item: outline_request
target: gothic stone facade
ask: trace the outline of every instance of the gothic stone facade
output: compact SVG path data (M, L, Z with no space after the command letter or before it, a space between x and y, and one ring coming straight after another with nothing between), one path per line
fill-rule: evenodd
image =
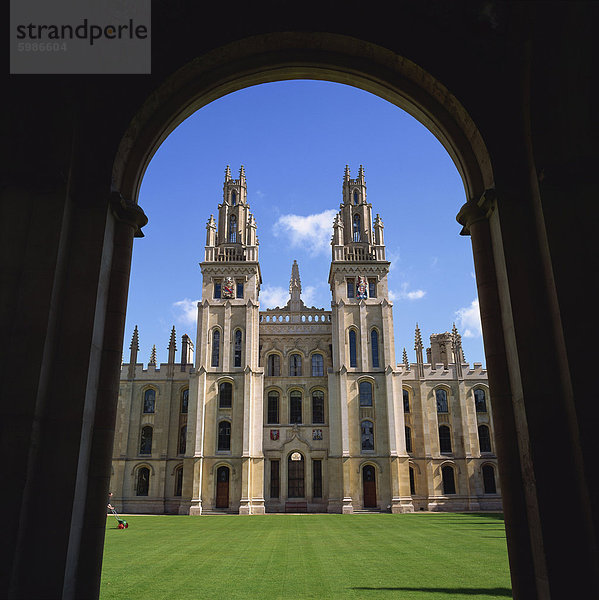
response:
M486 372L479 363L465 363L458 331L434 334L423 362L423 343L417 326L415 340L416 363L396 363L391 303L388 299L387 277L390 263L386 261L382 220L367 201L363 167L354 180L346 166L340 210L333 224L330 274L331 310L304 306L298 264L292 264L289 302L282 308L259 310L260 271L255 220L249 210L244 169L235 180L227 166L222 204L218 208L218 223L211 215L207 228L201 300L198 305L196 358L190 337L183 335L180 362L176 362L175 329L171 334L168 363L157 366L154 351L147 368L137 362L138 332L134 329L130 361L122 369L111 487L117 509L124 512L198 514L223 511L247 514L294 511L348 513L363 509L397 512L420 510L480 510L501 508L491 408Z

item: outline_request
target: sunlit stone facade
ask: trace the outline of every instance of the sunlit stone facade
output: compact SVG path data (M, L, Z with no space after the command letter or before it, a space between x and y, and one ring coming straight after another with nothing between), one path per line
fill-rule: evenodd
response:
M154 352L147 368L137 362L138 328L132 337L130 361L122 369L111 487L117 509L126 512L201 514L213 513L316 512L352 513L356 511L477 510L501 508L491 404L486 372L480 363L465 363L458 330L432 335L424 363L420 330L415 331L416 363L396 363L392 311L387 282L390 263L386 260L382 220L367 201L363 167L354 180L346 166L340 210L332 226L332 257L330 269L331 309L307 307L302 300L298 263L292 264L287 305L260 311L259 296L261 278L255 221L249 209L244 168L235 180L227 167L218 217L208 219L201 298L198 309L195 363L191 339L184 334L178 363L175 330L171 334L168 363L157 366Z

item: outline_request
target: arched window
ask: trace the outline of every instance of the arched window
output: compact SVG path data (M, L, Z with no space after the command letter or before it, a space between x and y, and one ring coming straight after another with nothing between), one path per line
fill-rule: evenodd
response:
M403 401L404 413L409 413L410 411L410 401L409 394L408 390L404 389L403 390L402 392L403 396Z
M324 424L325 420L324 415L324 392L316 390L312 392L312 424Z
M280 356L277 354L271 354L268 356L267 367L267 376L280 376Z
M143 467L137 470L136 487L136 496L148 496L149 492L149 486L150 472L147 467Z
M179 454L185 454L186 452L187 427L185 424L180 430L179 443Z
M288 459L288 498L303 498L304 496L305 483L304 470L304 457L298 452L293 452Z
M415 475L414 470L411 466L409 469L410 492L411 496L416 494L415 485Z
M354 205L357 205L359 202L359 195L357 190L354 190L353 195L353 199Z
M378 336L378 332L374 328L371 332L371 345L372 361L372 365L375 369L379 367L379 353Z
M442 468L442 472L443 492L445 495L450 494L455 494L456 492L455 480L454 469L450 466L447 465Z
M144 392L143 413L150 414L155 412L155 405L156 391L153 389L148 389Z
M267 418L267 423L272 424L279 424L279 393L275 391L268 392Z
M484 465L482 468L484 491L485 494L493 494L497 493L496 487L495 476L495 471L492 465Z
M440 453L451 453L452 451L451 439L451 435L449 427L442 424L439 428L439 435Z
M436 397L437 409L437 413L448 413L448 403L447 394L446 390L442 389L437 389L435 392Z
M236 192L234 189L231 194L231 201L233 206L237 205L236 204L237 197Z
M350 367L357 367L357 339L356 332L353 328L349 332L349 345L350 363Z
M187 388L182 391L181 400L181 407L180 411L183 415L184 414L188 413L188 411L189 389Z
M311 359L312 363L312 376L315 377L324 375L324 362L322 354L313 354Z
M359 242L361 241L360 220L360 216L357 214L355 214L353 220L353 241L355 242Z
M144 426L141 431L140 446L139 454L151 454L152 450L152 444L153 430L151 426Z
M412 446L411 431L410 427L406 426L405 429L406 450L408 452L412 452Z
M220 451L230 451L231 447L231 425L229 421L224 420L219 422L218 427L218 445L217 449Z
M492 452L491 446L490 431L488 426L484 425L480 425L478 428L479 444L480 448L480 452Z
M302 397L301 392L297 391L292 391L290 394L290 423L295 424L295 423L300 424L302 423Z
M232 408L232 384L229 382L222 382L219 386L219 408Z
M372 421L366 420L361 422L361 450L364 451L364 450L369 451L374 450L374 425Z
M483 389L478 388L474 390L475 408L476 412L487 413L486 400L486 395Z
M237 240L237 223L235 215L231 215L230 219L229 234L229 242L234 244Z
M242 342L242 333L239 329L235 331L234 338L234 367L241 367Z
M219 367L220 347L220 332L218 329L214 329L212 336L212 350L211 367Z
M359 382L359 394L360 406L373 406L373 401L372 384L366 381Z
M289 360L289 376L302 376L302 358L300 354L291 354Z
M175 476L174 497L178 497L182 496L183 470L183 466L179 466L175 471Z

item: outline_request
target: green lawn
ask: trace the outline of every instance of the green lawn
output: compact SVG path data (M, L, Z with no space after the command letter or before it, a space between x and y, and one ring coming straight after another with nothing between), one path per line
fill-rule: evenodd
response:
M113 516L108 516L100 600L120 599L125 600L245 599L344 599L399 598L403 600L452 599L486 600L511 598L504 525L501 514L414 514L398 515L286 515L248 516L127 516L130 527L120 531Z

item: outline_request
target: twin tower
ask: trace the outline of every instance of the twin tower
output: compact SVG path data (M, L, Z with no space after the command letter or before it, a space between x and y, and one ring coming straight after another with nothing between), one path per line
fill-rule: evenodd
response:
M351 512L355 509L391 507L394 512L413 511L404 430L401 378L396 368L391 305L388 299L387 271L382 221L367 201L363 166L353 180L348 166L344 172L341 208L332 225L332 257L329 279L332 294L331 311L306 307L301 298L301 284L297 262L292 267L289 302L282 308L260 310L259 295L261 281L256 223L248 205L246 175L242 166L236 180L226 168L222 202L218 207L218 217L208 219L204 262L200 263L203 277L202 298L198 305L196 371L191 377L191 395L197 399L194 439L198 442L183 477L195 484L188 489L190 514L221 509L247 514L290 511Z

